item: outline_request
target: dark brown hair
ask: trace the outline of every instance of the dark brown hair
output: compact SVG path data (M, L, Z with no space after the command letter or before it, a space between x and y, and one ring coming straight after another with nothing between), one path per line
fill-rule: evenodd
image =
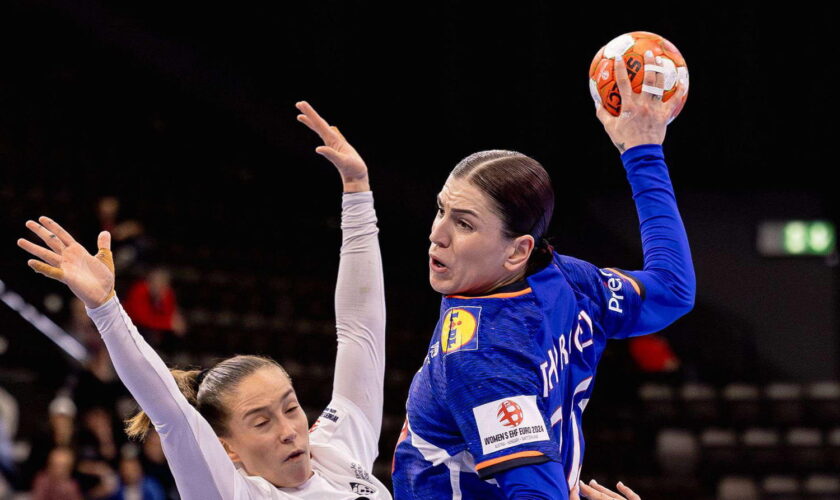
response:
M170 370L180 390L190 404L194 406L208 422L219 437L228 435L227 421L229 416L224 400L227 395L234 391L244 378L262 368L271 366L279 368L287 378L292 381L285 370L274 360L266 357L249 355L238 355L219 362L210 370ZM129 438L142 441L151 427L151 422L145 412L141 411L126 421L126 432Z
M502 220L505 237L512 238L524 235L531 235L535 241L535 248L530 257L526 274L531 274L541 269L551 261L553 249L544 237L552 218L554 207L554 192L549 175L539 162L521 153L505 150L488 150L475 153L461 160L451 172L452 178L465 178L488 196L492 202L496 213Z

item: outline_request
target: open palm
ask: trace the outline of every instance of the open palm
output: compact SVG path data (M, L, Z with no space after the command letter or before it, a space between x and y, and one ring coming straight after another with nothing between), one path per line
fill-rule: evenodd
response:
M110 233L104 231L99 234L98 241L99 252L92 256L85 248L74 240L72 236L57 223L48 217L39 217L40 224L34 221L27 221L26 226L44 241L48 249L22 238L17 242L20 247L41 260L29 259L28 265L37 272L66 284L74 294L89 308L98 307L113 296L115 276L112 254L110 250L111 238Z

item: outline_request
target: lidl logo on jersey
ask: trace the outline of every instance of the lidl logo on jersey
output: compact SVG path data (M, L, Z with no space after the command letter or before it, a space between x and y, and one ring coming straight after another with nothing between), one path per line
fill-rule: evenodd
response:
M459 350L475 350L478 346L478 340L477 335L480 317L481 307L475 306L466 306L451 309L445 314L441 329L440 342L441 350L445 355Z
M546 441L550 439L549 434L542 415L538 407L535 395L522 395L498 400L473 408L473 412L484 455L522 444L537 441Z

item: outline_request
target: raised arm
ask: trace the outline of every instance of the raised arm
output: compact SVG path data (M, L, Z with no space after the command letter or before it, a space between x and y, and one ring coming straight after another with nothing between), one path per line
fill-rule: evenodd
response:
M336 127L330 126L307 102L299 102L297 107L301 113L297 118L318 134L325 144L315 150L331 161L340 173L344 188L341 225L343 236L335 295L335 304L338 347L335 370L333 393L349 400L361 410L370 423L378 442L382 418L385 359L385 309L383 275L378 239L377 221L365 163Z
M24 239L18 240L18 245L41 260L31 259L27 263L37 272L65 283L78 298L84 302L105 343L119 377L154 424L161 438L162 445L179 491L184 499L233 499L234 483L239 476L211 427L187 401L178 388L176 382L164 363L140 335L114 294L114 271L110 245L110 233L102 231L98 239L99 252L92 256L60 226L49 218L41 217L40 222L28 221L26 226L42 239L49 249L34 244Z
M669 119L687 89L685 82L680 82L677 94L666 103L655 93L644 92L637 94L632 92L623 59L619 56L615 60L616 79L622 98L622 114L615 118L599 106L597 114L614 144L619 149L633 193L639 218L644 258L644 270L633 272L631 278L639 288L643 298L638 319L633 326L633 334L649 333L663 328L690 310L694 304L696 281L686 233L678 209L661 146ZM649 51L645 56L645 86L663 88L663 74L656 71L657 62Z

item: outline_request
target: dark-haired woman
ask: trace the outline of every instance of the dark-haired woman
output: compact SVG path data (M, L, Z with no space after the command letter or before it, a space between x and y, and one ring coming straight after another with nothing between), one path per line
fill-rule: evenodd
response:
M36 271L63 282L83 301L103 338L119 375L146 414L132 420L129 432L142 437L150 422L155 426L181 495L185 500L293 499L391 499L389 491L369 472L377 454L383 402L385 308L376 221L366 167L361 158L334 127L330 127L308 104L301 102L298 119L320 135L326 144L315 149L337 167L344 183L342 222L343 238L335 300L338 342L332 402L311 430L288 375L274 360L254 356L237 356L223 361L206 371L175 372L175 378L139 334L114 294L114 266L110 250L110 234L102 231L98 240L99 252L93 257L53 220L42 216L39 223L28 221L26 226L42 239L48 248L20 239L19 245L38 258L27 262Z
M598 117L621 154L639 214L645 262L644 270L631 272L599 267L555 252L543 239L553 213L554 196L548 173L533 159L512 151L486 151L469 156L455 167L438 196L438 211L430 235L429 265L431 286L443 295L440 317L423 364L414 378L407 403L407 419L394 456L394 494L396 499L567 499L577 486L584 450L581 417L593 387L593 377L607 340L649 333L663 328L694 307L695 280L686 235L679 215L661 147L670 115L686 88L668 102L662 102L655 92L664 86L652 55L646 55L645 93L633 94L622 61L616 58L617 80L623 100L623 114L616 119L599 107Z

